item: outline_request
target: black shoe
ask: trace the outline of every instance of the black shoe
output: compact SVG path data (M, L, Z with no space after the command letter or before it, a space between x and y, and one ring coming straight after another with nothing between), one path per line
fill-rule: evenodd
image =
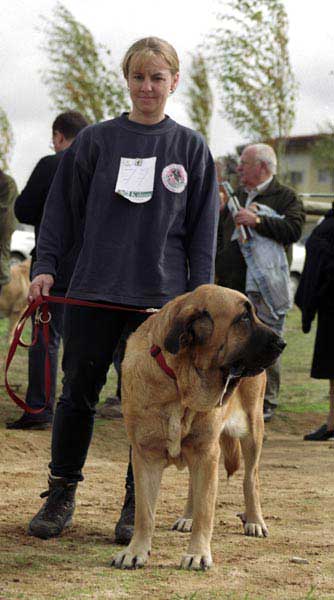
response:
M304 440L309 441L326 441L332 439L334 440L334 430L329 430L328 431L326 423L318 429L304 436Z
M44 430L52 428L52 417L46 417L42 414L36 415L32 415L25 412L20 418L14 421L6 423L6 428L12 430Z
M273 407L266 405L265 404L263 411L263 416L264 422L268 422L271 420L275 413L275 409Z
M42 507L29 524L28 534L43 539L47 539L58 536L64 528L70 526L72 522L72 517L75 507L75 494L77 486L77 482L69 482L64 478L60 478L50 476L48 481L49 485L49 490L41 494L42 498L47 497L46 501Z
M125 498L120 518L115 528L115 543L125 545L129 544L132 538L134 530L135 506L135 494L133 485L127 485Z

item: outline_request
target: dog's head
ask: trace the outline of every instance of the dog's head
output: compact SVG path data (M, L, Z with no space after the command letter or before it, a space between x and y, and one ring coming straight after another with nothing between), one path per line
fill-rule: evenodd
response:
M165 349L172 354L181 356L188 355L197 371L207 377L210 371L220 370L222 378L222 386L228 396L233 391L241 377L248 377L256 375L273 363L285 347L284 341L275 333L258 319L252 305L245 295L233 290L214 285L204 285L183 297L179 311L172 323L164 342Z

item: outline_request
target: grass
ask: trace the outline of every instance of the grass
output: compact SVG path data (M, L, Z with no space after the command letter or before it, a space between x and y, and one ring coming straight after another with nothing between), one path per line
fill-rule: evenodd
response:
M280 411L285 412L303 413L306 412L327 412L328 408L328 381L312 379L310 375L316 326L314 322L310 334L303 334L301 330L301 320L300 313L296 307L287 315L285 334L285 338L287 342L287 346L282 356L282 375L280 397Z

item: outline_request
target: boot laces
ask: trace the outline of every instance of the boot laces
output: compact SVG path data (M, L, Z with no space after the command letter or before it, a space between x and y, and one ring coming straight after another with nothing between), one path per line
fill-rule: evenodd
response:
M52 488L41 493L40 496L42 498L47 498L46 502L42 510L45 516L47 516L52 519L61 515L67 512L71 506L73 501L72 498L68 497L68 493L71 488L62 486L60 487Z

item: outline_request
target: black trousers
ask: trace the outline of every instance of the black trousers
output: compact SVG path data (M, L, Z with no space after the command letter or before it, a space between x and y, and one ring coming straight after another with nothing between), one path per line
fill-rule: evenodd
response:
M95 407L99 400L99 394L106 381L108 370L113 359L113 354L123 331L125 327L132 332L149 317L149 313L145 314L120 310L109 310L96 308L65 306L64 322L63 390L56 407L53 426L50 469L52 475L66 478L71 482L83 480L82 471L88 451L93 431ZM130 464L127 479L130 484L132 477L132 469Z

